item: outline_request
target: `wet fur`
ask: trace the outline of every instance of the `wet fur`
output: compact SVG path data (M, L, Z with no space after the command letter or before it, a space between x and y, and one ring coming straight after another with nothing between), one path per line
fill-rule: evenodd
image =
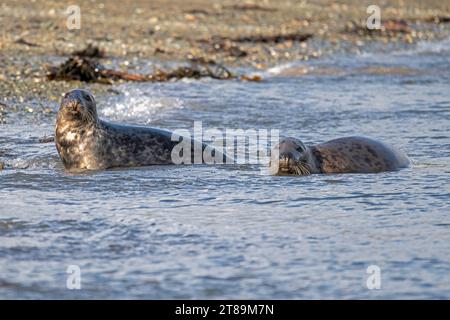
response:
M56 145L62 160L65 166L68 170L95 170L116 167L124 167L139 166L159 164L171 164L171 153L172 149L178 142L169 140L172 133L153 128L134 126L124 126L100 120L94 125L77 128L73 128L67 132L57 129L56 136Z
M94 97L86 90L75 90L68 93L63 99L57 118L55 140L58 152L66 169L70 171L97 170L118 167L128 167L154 165L172 164L171 154L173 148L180 142L171 140L172 132L149 127L116 124L101 120L97 116ZM192 143L191 153L192 157L192 163L194 163L194 144ZM203 151L207 146L203 143L201 147ZM225 162L230 160L223 155Z
M401 151L394 148L386 144L370 138L354 136L336 139L324 143L309 147L303 147L304 151L299 152L294 150L299 144L298 139L292 138L284 139L280 144L280 152L281 165L277 168L270 168L272 174L285 175L302 175L312 173L373 173L398 170L409 166L410 162L406 155ZM285 160L287 154L291 157L290 161ZM284 171L280 170L284 165Z
M410 162L406 155L402 152L386 144L367 137L347 137L333 140L313 146L312 151L323 173L372 173L398 170L409 166Z

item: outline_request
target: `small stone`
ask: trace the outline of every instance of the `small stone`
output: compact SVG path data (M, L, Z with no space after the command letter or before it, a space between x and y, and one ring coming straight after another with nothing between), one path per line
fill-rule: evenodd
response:
M190 22L193 22L197 20L197 19L194 15L190 14L185 14L185 19Z

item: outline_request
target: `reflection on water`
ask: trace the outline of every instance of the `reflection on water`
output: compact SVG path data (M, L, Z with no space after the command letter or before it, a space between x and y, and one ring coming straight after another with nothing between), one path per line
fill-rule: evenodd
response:
M196 81L161 84L124 85L117 88L123 95L98 97L99 115L113 120L154 125L170 129L190 128L195 120L203 120L203 127L279 129L282 134L296 136L311 144L346 135L367 135L386 141L405 150L415 163L412 168L393 173L338 175L316 175L304 177L273 177L262 173L258 165L212 167L208 166L156 167L106 171L76 175L64 172L52 143L38 143L37 138L53 132L53 118L37 123L18 119L0 127L0 156L8 167L0 173L0 298L381 298L450 298L450 292L450 164L450 62L448 41L434 45L424 44L414 51L358 56L338 56L323 60L289 65L267 72L263 83ZM66 267L73 264L79 265L82 272L82 290L66 290ZM381 267L381 290L368 290L366 269L370 264ZM331 71L327 72L285 73L289 68Z

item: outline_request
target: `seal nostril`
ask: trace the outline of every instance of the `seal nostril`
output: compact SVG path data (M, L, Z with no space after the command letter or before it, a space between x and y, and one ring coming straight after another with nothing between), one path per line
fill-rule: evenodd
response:
M283 152L279 157L279 167L283 169L283 168L286 169L292 165L294 161L292 156L294 156L288 152Z

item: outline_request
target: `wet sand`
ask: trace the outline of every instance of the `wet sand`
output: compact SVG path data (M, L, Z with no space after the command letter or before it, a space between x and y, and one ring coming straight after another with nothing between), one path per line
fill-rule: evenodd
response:
M399 29L394 25L393 31L366 32L364 22L368 16L366 9L372 1L345 0L338 3L327 0L305 1L276 1L270 0L253 2L196 0L187 2L178 0L174 1L77 1L81 9L81 30L69 30L66 26L67 15L65 11L70 3L58 1L34 1L18 0L1 3L0 17L2 28L0 40L0 104L0 123L5 121L5 114L16 111L33 112L52 115L62 92L78 86L87 86L96 92L105 92L111 88L106 85L59 81L48 81L45 77L48 65L64 59L74 51L83 49L89 42L99 47L106 53L105 62L123 70L139 72L144 62L182 62L189 58L200 57L216 61L229 67L242 66L257 69L263 69L288 61L312 59L342 51L359 52L375 42L387 47L397 43L408 45L421 40L432 40L448 36L449 24L444 22L450 15L450 7L443 1L406 1L384 1L380 3L382 21L396 20L407 23L407 30ZM311 35L307 41L298 41L296 37Z

